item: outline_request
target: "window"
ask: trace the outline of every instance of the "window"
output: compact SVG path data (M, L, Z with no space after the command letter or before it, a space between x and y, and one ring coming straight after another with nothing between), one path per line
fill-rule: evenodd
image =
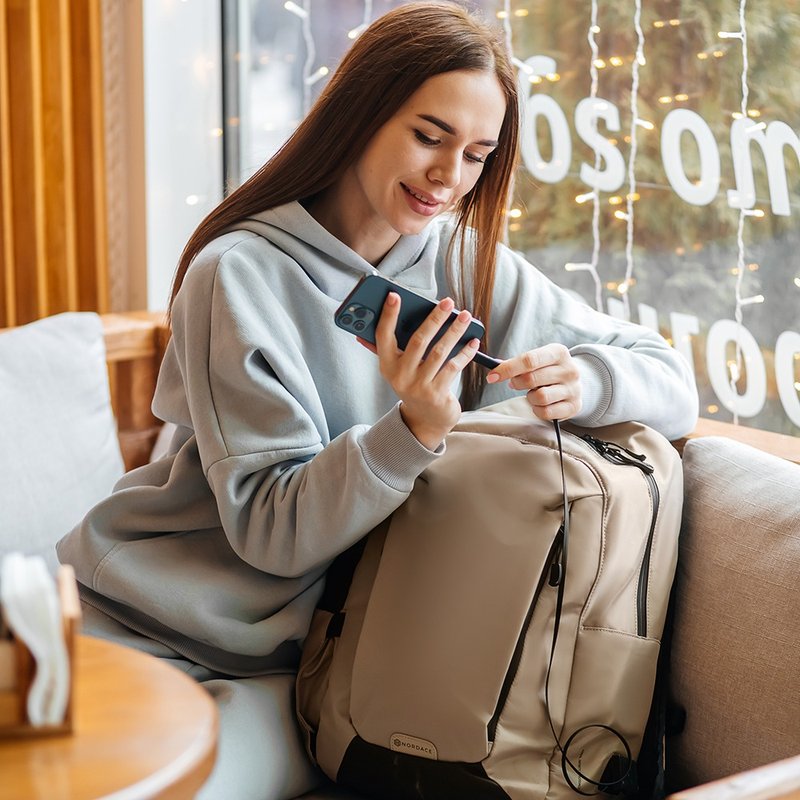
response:
M747 5L742 28L738 4L730 0L663 0L646 3L638 19L636 3L572 0L487 0L480 4L511 36L525 108L522 157L509 216L509 242L556 282L603 310L660 330L695 367L703 416L800 435L800 233L800 81L793 67L800 58L800 14L782 0L765 0ZM254 0L238 5L236 61L238 162L232 174L242 181L280 146L313 100L362 23L400 3L387 0Z

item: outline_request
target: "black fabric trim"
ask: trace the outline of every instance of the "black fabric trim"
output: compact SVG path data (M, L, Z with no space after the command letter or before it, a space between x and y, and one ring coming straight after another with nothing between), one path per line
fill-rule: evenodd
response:
M333 614L326 629L326 639L336 638L340 636L343 629L346 616L346 613L342 611L338 611Z
M340 611L344 606L352 581L355 570L363 554L366 544L367 537L364 537L334 559L326 574L324 590L317 605L320 609L334 613Z
M639 790L637 763L631 761L621 754L613 754L607 763L598 785L598 792L625 797L633 797Z
M481 764L438 761L398 752L367 742L356 736L348 747L337 774L337 783L376 800L472 800L510 800L509 796L496 782L489 778Z

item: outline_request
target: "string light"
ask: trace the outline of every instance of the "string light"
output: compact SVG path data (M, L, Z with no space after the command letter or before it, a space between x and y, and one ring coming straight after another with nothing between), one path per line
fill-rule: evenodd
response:
M589 272L594 282L595 290L595 304L598 311L603 311L603 298L602 283L597 269L599 261L600 245L600 202L599 191L596 186L593 191L586 197L586 201L582 201L576 198L576 202L587 202L590 198L593 202L592 225L593 248L590 262L572 263L564 266L569 271L581 270ZM590 24L587 37L591 51L590 66L590 97L593 102L597 102L599 83L599 76L597 64L599 57L599 49L594 35L600 32L598 21L598 0L592 0ZM594 174L599 175L601 163L600 151L595 149Z
M367 28L370 23L372 15L372 0L364 0L364 11L362 21L362 23L348 32L348 38L352 40L356 39Z
M304 84L308 87L310 87L329 74L329 70L327 66L322 66L312 74L304 78Z
M533 82L538 75L534 65L526 63L514 57L511 22L511 9L510 0L504 0L504 6L502 17L507 54L513 63ZM514 192L515 177L512 177L512 183L506 199L506 216L516 220L522 217L521 209L509 208ZM514 222L509 226L507 222L506 242L508 231L515 232L521 228L520 222ZM548 58L545 69L555 69L555 62ZM500 12L497 17L501 17Z
M284 4L284 8L288 11L294 14L302 19L306 19L308 16L308 11L304 8L299 6L291 0L287 0Z
M512 38L510 0L504 0L504 8L502 18L506 41L507 50L510 55L513 51Z
M639 68L647 63L644 54L645 37L641 26L641 17L642 9L641 0L636 0L633 22L637 38L637 49L632 64L632 72L630 98L631 121L630 136L631 141L628 168L628 177L629 191L627 197L627 212L622 218L621 211L614 212L616 217L626 220L626 270L623 284L626 288L622 295L626 317L630 318L630 303L627 291L633 275L634 265L633 249L634 237L634 199L637 194L635 167L638 148L637 126L650 129L644 120L640 120L638 114Z
M734 315L736 323L735 360L728 362L730 385L733 403L733 422L738 425L738 393L735 386L742 374L743 351L741 338L742 334L743 309L750 305L763 303L765 298L761 294L748 297L742 296L742 286L745 269L746 249L744 239L744 230L745 220L749 217L761 218L765 216L764 211L760 209L750 209L740 208L737 232L737 242L738 256L735 289L735 308ZM749 88L748 83L749 63L746 18L746 0L740 0L739 7L740 30L735 32L720 31L717 36L721 39L737 39L741 41L742 57L741 90L741 118L748 117Z
M302 29L306 52L306 56L303 68L303 108L304 116L309 111L311 104L311 89L313 85L319 78L314 78L312 75L313 66L316 59L316 49L311 27L311 0L303 0L303 9L306 13L302 20Z

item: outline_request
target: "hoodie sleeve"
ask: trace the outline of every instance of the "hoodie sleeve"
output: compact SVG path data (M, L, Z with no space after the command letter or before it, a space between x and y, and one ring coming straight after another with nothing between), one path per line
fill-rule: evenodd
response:
M195 263L188 273L173 309L173 336L160 380L155 411L163 416L183 404L188 418L181 422L193 430L204 474L214 495L222 526L233 549L244 561L261 570L284 577L296 577L326 564L385 518L405 500L419 474L438 455L422 446L406 427L396 406L371 425L359 423L330 441L323 404L302 354L302 345L280 303L270 297L263 281L252 282L253 265L229 251L221 263Z
M616 319L595 310L555 285L521 256L505 247L500 248L491 330L493 355L504 359L552 342L559 342L568 347L578 366L582 385L582 410L574 419L577 424L593 427L635 420L650 426L672 440L693 430L698 416L698 395L689 364L660 334L642 326ZM488 390L484 397L491 403L497 399Z

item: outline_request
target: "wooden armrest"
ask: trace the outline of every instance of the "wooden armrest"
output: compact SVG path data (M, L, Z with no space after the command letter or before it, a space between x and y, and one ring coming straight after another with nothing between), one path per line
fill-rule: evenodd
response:
M159 368L169 337L169 327L163 312L136 311L101 315L104 331L112 404L117 422L120 445L126 470L147 463L161 426L150 410Z
M718 780L670 795L668 800L800 800L800 755Z
M686 437L672 443L682 453L685 445L688 440L706 436L720 436L732 439L793 462L800 464L800 437L796 437L715 420L701 418L693 432Z
M106 358L109 363L145 358L160 362L169 337L169 329L164 312L135 311L137 312L111 313L101 315L104 332L106 351Z

